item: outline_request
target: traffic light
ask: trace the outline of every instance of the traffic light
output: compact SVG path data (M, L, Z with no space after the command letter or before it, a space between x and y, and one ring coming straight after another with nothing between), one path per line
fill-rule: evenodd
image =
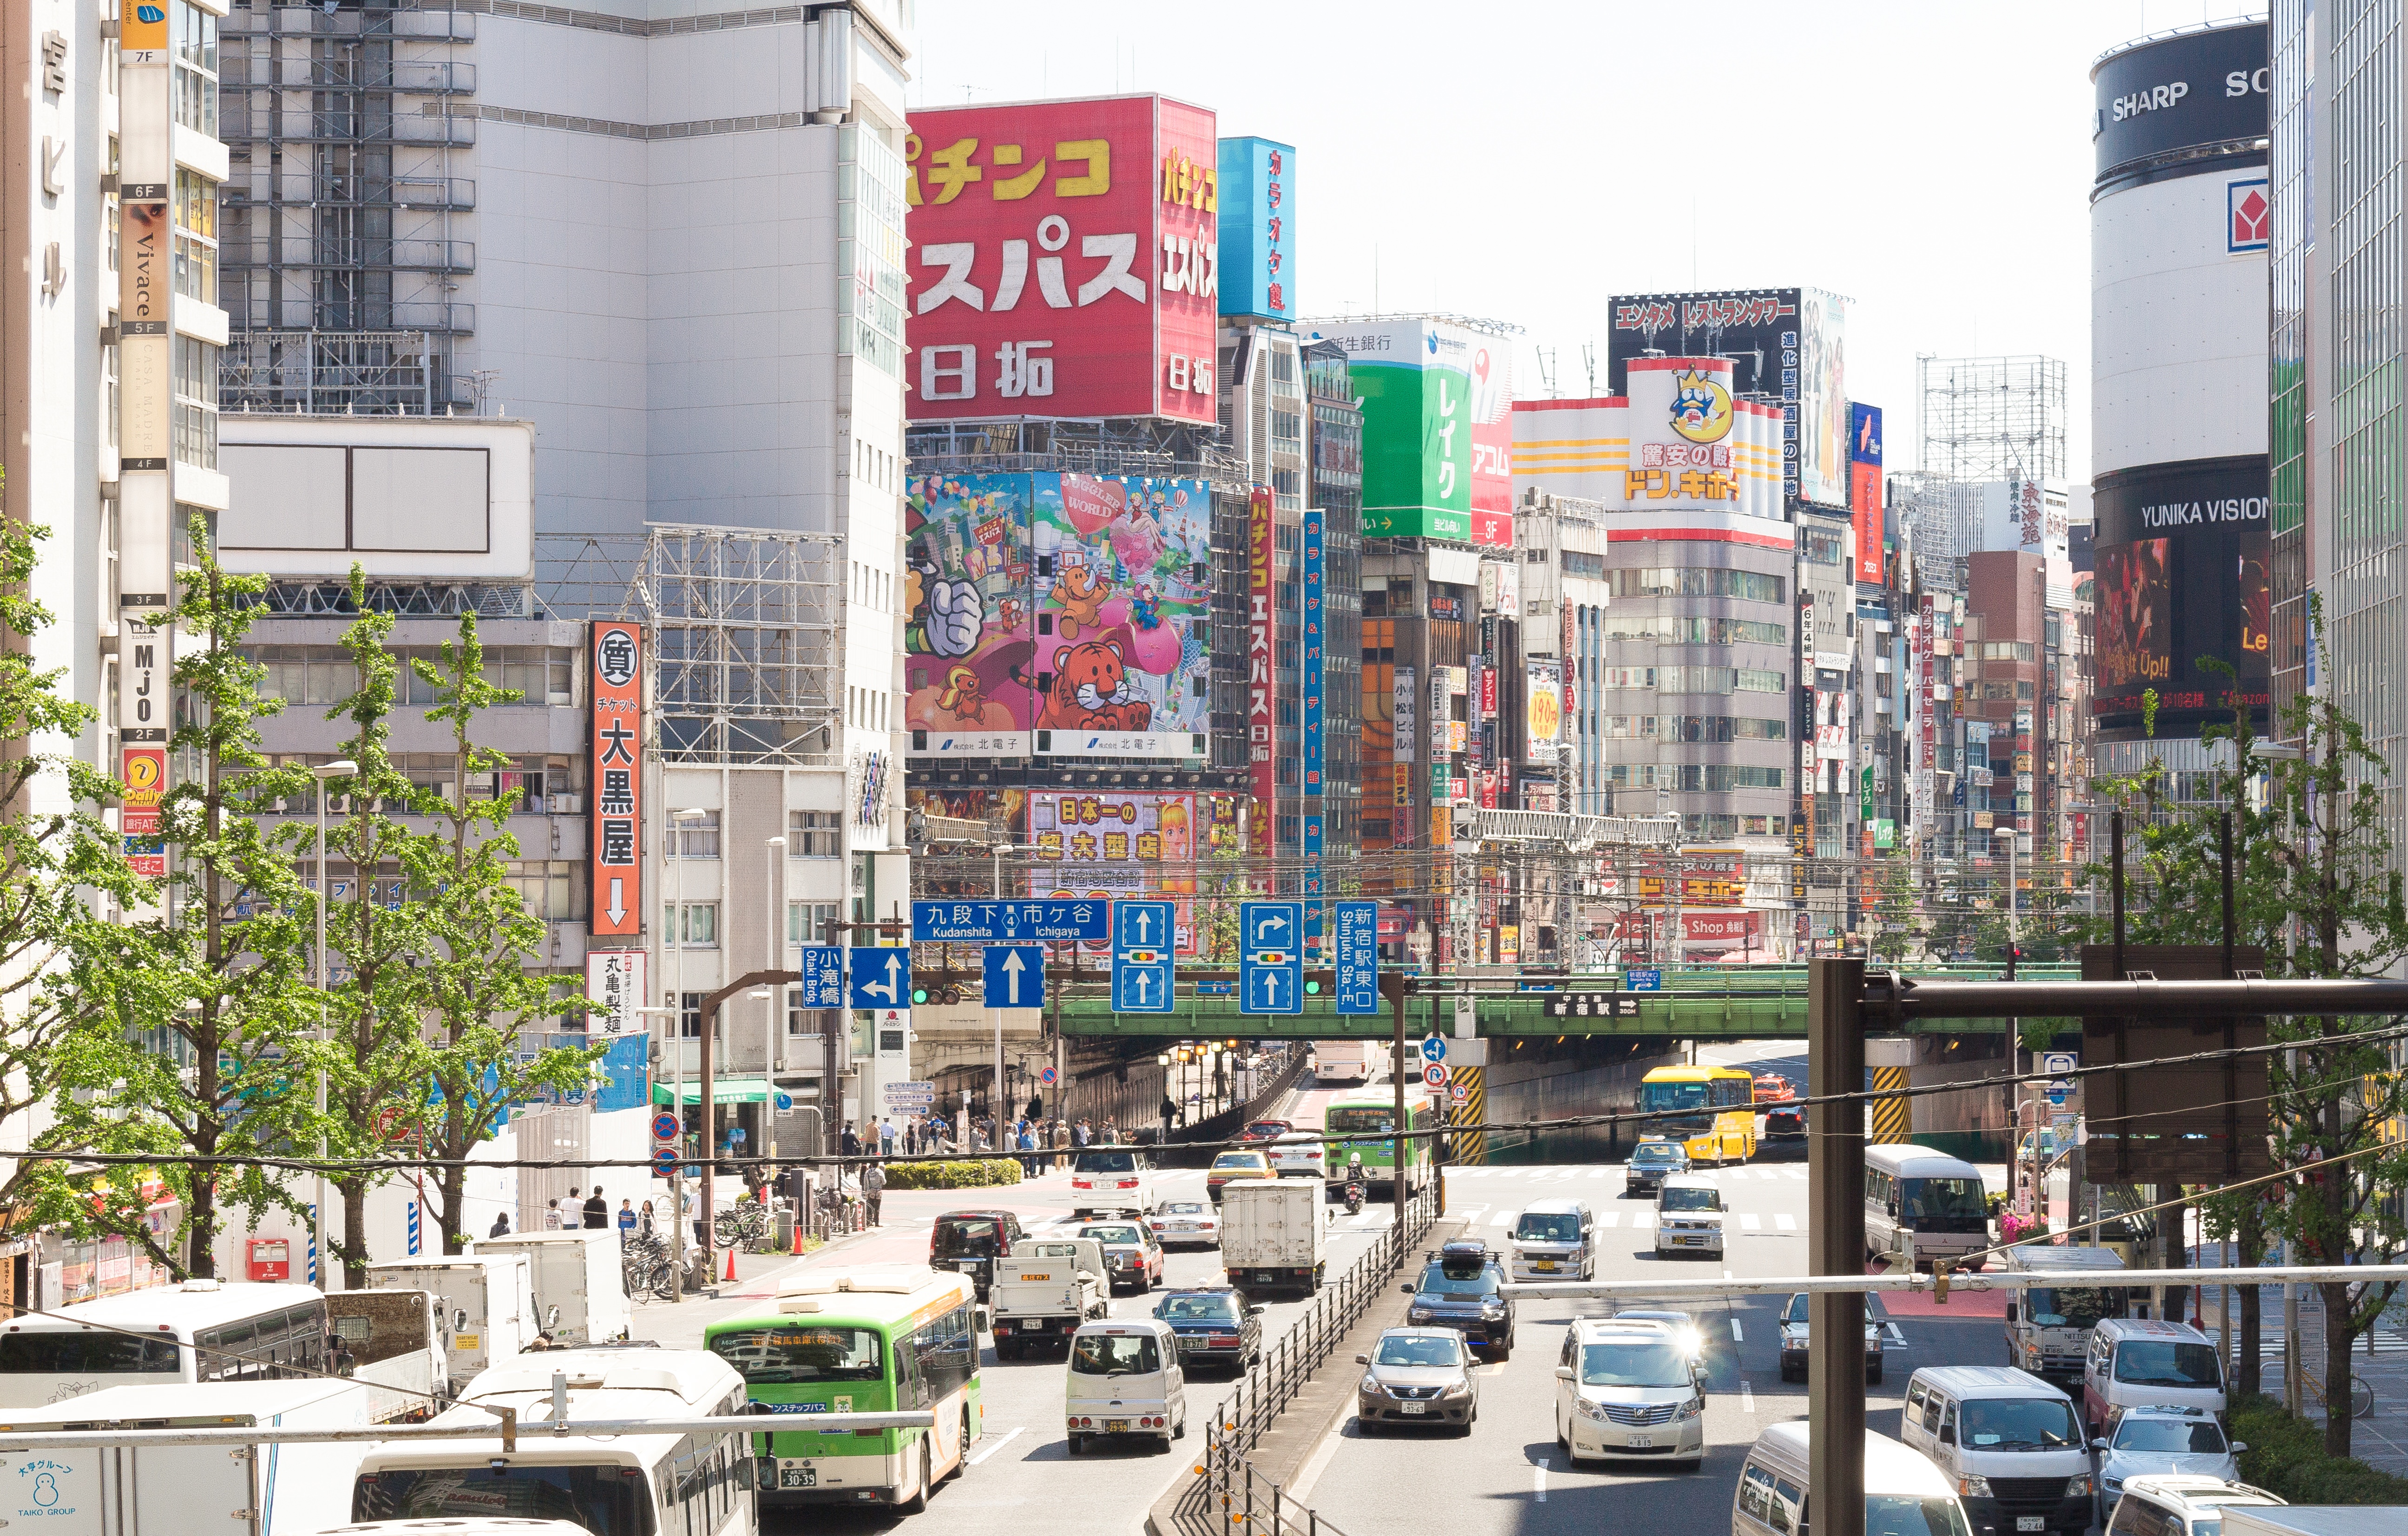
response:
M924 1005L929 1002L930 994L927 987L914 986L912 992L912 1002L915 1006Z
M1307 995L1318 995L1321 990L1321 982L1317 979L1308 978L1304 985L1304 990Z

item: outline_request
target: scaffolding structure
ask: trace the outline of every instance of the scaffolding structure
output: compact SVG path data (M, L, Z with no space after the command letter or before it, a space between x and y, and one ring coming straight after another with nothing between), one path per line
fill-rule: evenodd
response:
M644 624L656 663L652 709L663 761L689 765L842 766L842 541L838 535L653 524L639 535L538 535L537 552L538 602L545 614L560 619L624 619Z
M426 333L414 331L352 331L238 330L232 333L220 359L221 408L229 412L295 414L432 415L439 402L449 410L448 389L437 388L439 370Z
M2023 478L2062 483L2066 477L2067 385L2064 361L2037 355L1947 359L1920 354L1917 359L1918 468L1926 474L1962 483Z

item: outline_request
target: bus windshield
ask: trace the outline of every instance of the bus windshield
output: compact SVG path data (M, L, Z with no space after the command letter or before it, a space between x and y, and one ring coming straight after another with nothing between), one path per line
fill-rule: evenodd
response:
M2028 1290L2027 1302L2028 1321L2039 1328L2088 1330L2104 1320L2125 1315L2125 1294L2120 1287L2033 1287Z
M519 1463L497 1470L486 1467L393 1471L361 1475L355 1486L351 1517L357 1521L440 1517L449 1515L565 1520L598 1536L653 1536L652 1512L644 1479L633 1466L548 1466Z
M1970 1217L1985 1219L1988 1212L1980 1178L1910 1178L1903 1179L1905 1206L1908 1218L1918 1223L1928 1220Z
M1707 1085L1701 1082L1642 1083L1641 1101L1641 1111L1656 1112L1703 1109L1707 1103Z
M710 1349L742 1372L748 1385L786 1385L835 1381L879 1381L883 1377L883 1353L881 1334L866 1328L788 1325L722 1333L710 1341Z
M1394 1108L1382 1106L1345 1106L1331 1108L1326 1115L1326 1131L1332 1132L1369 1131L1387 1132L1395 1129Z

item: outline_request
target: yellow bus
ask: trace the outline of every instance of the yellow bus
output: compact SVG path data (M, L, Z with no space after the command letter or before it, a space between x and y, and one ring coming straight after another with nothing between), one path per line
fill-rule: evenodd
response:
M1682 1142L1692 1163L1743 1162L1754 1157L1757 1140L1752 1074L1738 1067L1677 1065L1655 1068L1642 1079L1640 1110L1650 1113L1681 1112L1643 1125L1641 1134Z

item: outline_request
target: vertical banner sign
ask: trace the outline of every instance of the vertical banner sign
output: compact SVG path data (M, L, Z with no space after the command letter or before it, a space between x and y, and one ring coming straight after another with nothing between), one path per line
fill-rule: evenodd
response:
M643 950L594 951L587 955L586 972L587 1030L589 1037L616 1036L638 1031L641 1026L637 1011L646 997L644 983L646 955Z
M1276 766L1274 757L1273 579L1272 562L1275 536L1273 493L1268 487L1254 487L1250 494L1248 548L1249 596L1248 683L1248 732L1255 853L1269 854L1275 847Z
M1883 580L1884 535L1883 412L1879 407L1852 403L1849 460L1850 499L1856 543L1854 580L1877 586Z
M1220 139L1218 160L1221 203L1219 224L1219 310L1222 315L1251 315L1277 320L1292 320L1297 312L1295 269L1294 181L1295 149L1290 146L1256 136Z
M593 785L591 821L591 934L595 938L637 939L641 936L644 907L638 834L642 808L641 632L637 623L597 620L591 625L590 725Z
M118 707L125 852L136 873L158 879L165 875L165 846L160 838L159 807L165 788L172 627L155 619L171 603L170 524L173 505L170 184L173 179L167 0L122 0L121 18L120 132L121 231L118 601L120 617Z
M1303 606L1302 624L1302 791L1305 798L1302 831L1304 854L1317 859L1323 851L1324 738L1326 663L1325 589L1326 585L1326 511L1311 507L1303 513L1301 553Z

